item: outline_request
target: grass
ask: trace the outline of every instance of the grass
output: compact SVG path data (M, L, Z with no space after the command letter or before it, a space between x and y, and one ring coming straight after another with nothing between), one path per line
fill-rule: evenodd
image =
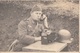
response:
M63 4L55 2L55 3L50 4L46 5L41 3L40 4L44 6L43 9L44 9L44 13L48 16L48 20L49 24L52 29L56 29L56 32L60 31L59 30L64 28L65 29L69 30L71 33L73 38L74 38L73 42L69 45L69 51L79 51L79 36L78 38L79 34L79 19L78 15L79 17L78 12L78 4L73 3L69 2L67 2ZM0 2L0 51L7 51L7 48L8 50L10 44L16 39L17 34L16 32L18 28L17 27L18 24L22 19L30 17L29 16L29 14L31 7L35 4L39 2L11 2L13 3L9 2L11 3L2 2L1 4Z

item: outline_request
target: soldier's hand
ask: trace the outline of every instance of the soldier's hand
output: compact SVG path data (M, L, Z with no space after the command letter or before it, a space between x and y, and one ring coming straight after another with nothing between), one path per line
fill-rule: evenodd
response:
M45 15L43 15L43 19L46 19L48 17Z
M35 41L40 41L41 39L41 37L34 37L35 39Z
M46 31L47 35L49 35L53 32L50 30L48 30Z
M41 20L43 20L47 18L46 15L43 14L42 18L41 16Z

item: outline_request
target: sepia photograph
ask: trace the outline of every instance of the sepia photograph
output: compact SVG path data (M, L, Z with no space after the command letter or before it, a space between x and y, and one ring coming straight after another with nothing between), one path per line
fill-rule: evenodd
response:
M3 1L5 0L0 0L0 51L3 52L79 52L79 0L7 0Z

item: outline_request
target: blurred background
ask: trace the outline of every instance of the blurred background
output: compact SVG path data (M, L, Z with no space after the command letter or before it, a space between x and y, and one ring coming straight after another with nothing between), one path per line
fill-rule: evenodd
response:
M16 39L17 35L16 31L17 31L18 28L17 27L19 22L25 18L28 18L30 16L30 12L33 5L38 4L40 4L42 6L44 14L46 14L47 18L48 16L48 21L50 26L53 30L55 29L57 33L60 29L66 29L70 31L72 35L73 39L74 38L73 42L69 45L69 48L68 48L70 52L78 52L79 50L79 0L48 0L50 1L46 0L42 1L44 0L34 0L28 1L28 0L26 1L0 1L0 51L7 51L11 43Z

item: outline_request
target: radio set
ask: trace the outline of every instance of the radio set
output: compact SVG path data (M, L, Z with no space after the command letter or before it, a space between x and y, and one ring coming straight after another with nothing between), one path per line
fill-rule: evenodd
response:
M41 39L41 44L45 45L48 44L55 42L57 40L57 36L58 37L56 32L53 32L49 30L45 30L42 34Z

